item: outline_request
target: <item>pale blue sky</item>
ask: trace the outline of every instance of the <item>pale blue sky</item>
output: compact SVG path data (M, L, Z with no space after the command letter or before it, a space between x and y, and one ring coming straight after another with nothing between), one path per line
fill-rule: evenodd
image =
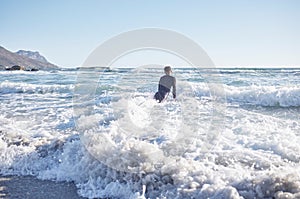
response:
M55 0L48 1L33 0L0 0L0 45L12 51L23 49L38 51L50 61L60 66L69 67L81 65L92 51L103 42L116 35L123 32L146 27L152 27L173 30L185 35L198 43L209 55L216 65L223 66L300 66L300 1L296 0L213 0L202 1L157 0L98 1L86 0L79 1ZM130 59L138 59L143 62L143 56L137 54L136 56L132 55ZM123 62L131 64L129 58ZM160 60L165 62L170 60Z

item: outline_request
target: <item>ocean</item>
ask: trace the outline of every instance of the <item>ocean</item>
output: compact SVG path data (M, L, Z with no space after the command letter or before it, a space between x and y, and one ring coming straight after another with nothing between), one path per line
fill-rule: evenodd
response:
M172 99L171 93L163 103L157 103L153 98L159 79L163 74L163 69L154 67L141 67L136 69L124 68L106 69L88 68L30 72L24 71L0 71L0 100L1 104L0 123L0 175L33 175L40 179L74 182L77 186L79 195L90 198L228 198L232 199L247 198L300 198L300 69L294 68L220 68L174 68L173 73L177 81L177 99Z

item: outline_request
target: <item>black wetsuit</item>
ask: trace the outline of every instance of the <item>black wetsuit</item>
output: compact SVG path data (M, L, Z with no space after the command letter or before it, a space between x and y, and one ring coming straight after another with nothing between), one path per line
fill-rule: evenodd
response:
M166 94L170 92L172 86L172 90L173 98L176 98L176 81L175 77L169 75L165 75L160 78L160 79L158 87L158 91L155 95L154 98L160 102L165 98Z

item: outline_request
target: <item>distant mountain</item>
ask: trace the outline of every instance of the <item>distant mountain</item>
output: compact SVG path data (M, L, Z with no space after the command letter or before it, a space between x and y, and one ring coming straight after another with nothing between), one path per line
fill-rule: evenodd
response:
M18 50L20 51L15 52L19 55L30 58L31 59L37 60L41 62L47 63L48 62L45 57L39 54L39 52L35 51L37 52L22 50Z
M0 69L5 69L5 67L11 67L14 65L24 66L26 68L24 69L29 69L48 70L58 69L58 66L48 62L44 57L45 60L46 61L41 61L41 59L43 59L38 57L43 57L37 52L28 53L31 51L22 51L18 53L14 53L0 46ZM33 56L30 59L29 56ZM22 52L22 55L18 55L21 54Z

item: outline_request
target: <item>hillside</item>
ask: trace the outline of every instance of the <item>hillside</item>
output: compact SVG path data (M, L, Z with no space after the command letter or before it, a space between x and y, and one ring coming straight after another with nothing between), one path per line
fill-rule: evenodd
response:
M32 59L26 56L17 54L18 53L14 53L0 46L0 69L5 69L5 67L11 67L14 65L24 66L27 69L31 69L33 68L41 70L49 70L58 69L58 66L57 66L46 61L46 62L41 61L34 59Z
M32 51L20 50L16 52L16 54L26 57L30 58L31 59L37 60L41 62L46 63L48 62L46 58L44 56L40 55L40 53L36 51L34 52Z

